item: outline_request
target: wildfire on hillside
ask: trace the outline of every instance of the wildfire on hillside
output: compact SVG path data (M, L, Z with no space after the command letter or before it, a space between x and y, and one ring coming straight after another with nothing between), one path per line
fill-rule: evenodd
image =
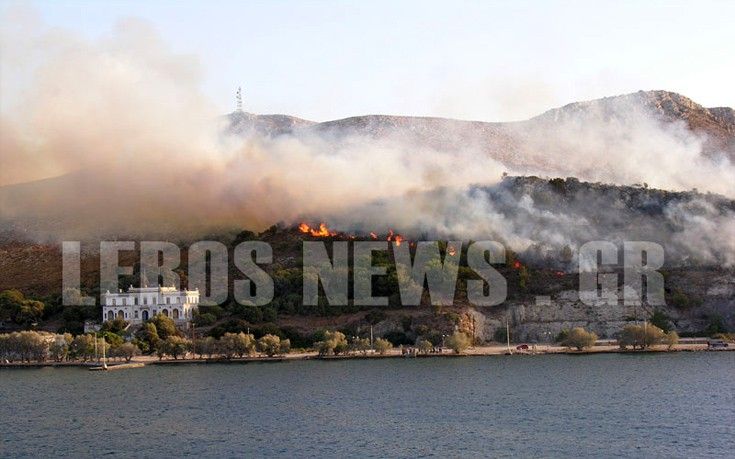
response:
M308 234L315 237L325 237L336 236L337 232L331 230L327 227L325 223L320 223L318 228L314 228L310 227L307 223L301 223L298 228L302 233Z
M323 222L319 224L318 228L310 226L308 223L303 222L298 225L298 230L302 233L315 237L333 237L338 235L338 232L332 230ZM403 236L395 232L389 228L386 238L387 241L396 243L396 246L400 246L404 240ZM375 232L369 232L369 237L373 240L378 240L380 236ZM351 239L356 239L356 235L345 235Z

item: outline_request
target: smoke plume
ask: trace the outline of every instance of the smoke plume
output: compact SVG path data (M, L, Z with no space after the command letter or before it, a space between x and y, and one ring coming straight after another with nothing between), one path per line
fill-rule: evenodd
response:
M476 239L496 235L513 247L526 249L540 242L554 246L578 243L591 226L580 213L545 210L528 194L515 195L489 192L505 172L514 175L574 176L584 180L621 184L646 183L653 187L677 190L699 189L734 197L735 170L727 155L702 156L703 138L680 124L663 122L639 106L622 103L610 112L543 116L527 122L497 126L497 143L483 143L472 128L453 129L448 121L439 139L422 139L409 129L377 134L301 128L282 135L266 135L253 131L246 135L226 134L230 120L219 115L200 89L204 72L196 57L174 54L149 25L139 20L122 20L109 36L95 42L43 24L28 11L13 10L3 19L0 130L0 223L34 234L69 239L96 237L201 233L221 228L263 229L273 223L328 218L341 230L385 228ZM703 252L734 249L711 234L711 221L692 213L683 200L665 209L667 218L679 221L681 230L666 239L700 245ZM732 214L711 208L713 217L732 228Z

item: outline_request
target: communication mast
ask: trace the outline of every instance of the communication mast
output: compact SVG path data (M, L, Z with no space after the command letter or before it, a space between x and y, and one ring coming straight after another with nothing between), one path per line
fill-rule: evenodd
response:
M241 112L242 110L242 94L241 87L238 87L236 94L236 111Z

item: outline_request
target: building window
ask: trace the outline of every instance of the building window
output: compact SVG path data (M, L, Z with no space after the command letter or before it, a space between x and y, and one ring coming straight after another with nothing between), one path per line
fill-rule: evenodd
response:
M112 305L115 306L116 306L116 299L113 298L112 301Z
M109 310L111 311L108 311L107 315L107 319L109 320L113 320L114 319L114 315L113 311Z
M137 319L138 319L138 315L139 316L137 309L135 312L134 310L134 318Z
M143 300L143 304L146 305L148 304L147 297L144 297Z
M170 304L170 299L168 296L166 299L166 304Z
M173 312L173 319L174 319L178 320L180 316L179 311L178 309L174 309Z

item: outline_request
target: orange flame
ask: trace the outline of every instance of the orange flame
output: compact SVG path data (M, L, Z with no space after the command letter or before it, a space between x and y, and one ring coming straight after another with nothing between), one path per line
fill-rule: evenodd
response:
M338 233L329 229L325 223L320 223L318 228L312 228L308 223L303 222L298 225L298 230L303 233L316 237L330 237L337 236ZM402 235L396 233L390 228L385 239L390 242L391 241L396 243L396 246L400 246L405 239ZM378 240L380 236L375 232L369 232L370 239ZM345 235L351 239L358 239L355 234Z
M299 230L303 233L309 234L315 237L323 237L336 236L337 234L336 232L329 230L325 223L320 223L318 229L312 228L306 223L301 223L299 226Z
M397 244L395 245L399 247L404 239L402 235L394 233L395 232L391 229L390 228L386 239L388 241L393 241Z

